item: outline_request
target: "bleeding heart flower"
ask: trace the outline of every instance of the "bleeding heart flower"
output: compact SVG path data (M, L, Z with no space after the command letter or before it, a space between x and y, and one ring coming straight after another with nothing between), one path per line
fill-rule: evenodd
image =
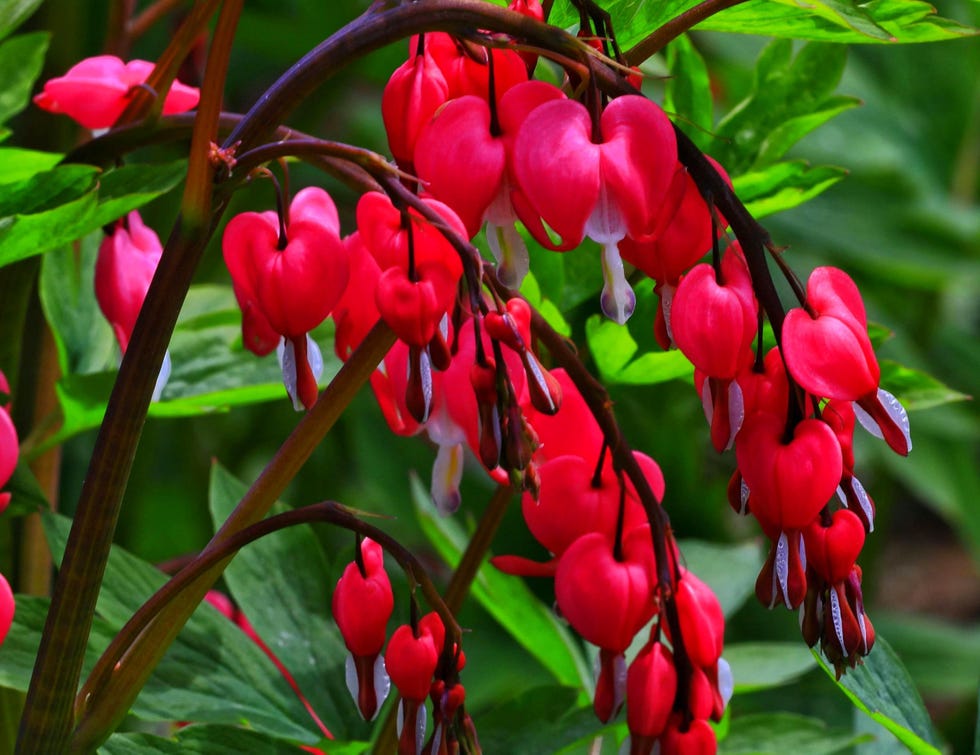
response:
M389 641L386 653L388 671L392 682L404 699L420 702L424 701L429 694L432 680L445 639L445 628L438 614L431 612L419 620L417 630L413 632L412 626L402 625L395 630Z
M832 429L822 420L806 419L795 426L791 439L784 438L785 422L776 415L758 413L748 419L736 439L736 456L743 480L750 492L749 506L767 531L801 530L811 523L836 490L843 471L841 449Z
M13 594L9 584L3 574L0 574L0 645L1 647L12 625L15 612L15 602Z
M568 547L560 558L555 579L556 599L562 614L583 638L599 647L615 652L625 652L636 633L656 613L657 607L653 597L653 591L656 569L648 525L642 525L623 536L621 560L617 560L613 545L604 534L596 532L583 535Z
M414 171L413 160L417 140L421 131L435 112L449 97L446 79L432 55L426 52L413 55L393 72L383 92L381 109L390 148L397 162L406 170Z
M381 316L403 342L411 345L423 347L429 343L435 335L442 318L451 307L456 295L456 280L451 271L437 261L416 266L417 280L410 280L405 271L399 267L392 267L382 272L376 288L375 303Z
M651 641L644 646L630 665L627 677L627 719L633 749L646 740L651 746L664 731L672 711L677 690L677 674L671 652L659 641Z
M154 63L135 59L127 63L115 56L102 55L83 60L68 70L64 76L52 79L45 83L43 91L33 99L36 105L49 112L67 115L87 129L111 128L129 103L133 89L143 84L152 72ZM164 101L162 114L169 115L192 110L199 101L199 89L174 81Z
M865 527L857 514L846 509L841 509L833 513L830 526L825 526L820 520L813 523L803 531L806 548L808 566L827 582L831 584L843 581L851 571L859 555L865 541Z
M724 255L719 276L710 264L696 265L681 281L674 295L670 311L670 324L673 338L677 346L692 363L710 377L732 380L753 358L752 344L757 330L758 305L755 299L749 274L741 255L740 248L733 244Z
M8 482L16 467L19 453L19 442L15 427L10 415L9 404L5 406L0 405L0 488ZM10 389L5 375L0 370L0 395L8 396ZM11 497L11 493L0 493L0 514L8 506Z
M493 56L496 97L500 97L511 88L528 79L526 64L517 52L501 48L489 48L460 41L445 32L427 32L424 36L424 49L426 54L431 56L445 77L448 89L447 100L472 95L488 101L491 94L489 90L489 56ZM412 36L408 44L411 50L419 50L419 36Z
M116 223L100 245L95 272L95 294L102 313L110 323L122 351L126 351L140 310L163 251L159 238L153 230L145 225L137 211L133 211Z
M692 663L703 669L713 668L720 658L723 648L725 623L722 609L718 599L710 588L690 571L682 569L680 578L675 585L675 598L684 646Z

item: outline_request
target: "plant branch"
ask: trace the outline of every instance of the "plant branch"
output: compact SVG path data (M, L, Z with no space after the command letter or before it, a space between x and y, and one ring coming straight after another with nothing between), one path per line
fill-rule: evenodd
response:
M131 19L127 27L127 31L130 39L135 40L142 36L156 23L169 13L175 10L184 4L187 0L158 0L144 10L139 15Z
M707 18L727 8L740 4L746 0L702 0L704 1L677 16L660 27L650 35L642 40L625 53L625 58L628 65L638 65L659 52L671 41Z

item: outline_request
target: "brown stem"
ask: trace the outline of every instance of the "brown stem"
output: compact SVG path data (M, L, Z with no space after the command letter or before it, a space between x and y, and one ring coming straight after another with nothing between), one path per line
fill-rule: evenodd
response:
M677 16L660 27L650 35L642 40L624 54L628 65L638 65L662 50L669 42L707 18L727 8L740 4L746 0L702 0L704 1Z
M109 9L106 40L104 44L104 52L122 58L128 57L129 48L132 40L127 31L127 26L135 8L136 0L113 0Z
M157 0L129 22L127 29L130 39L135 40L142 36L156 23L166 15L185 4L186 0Z

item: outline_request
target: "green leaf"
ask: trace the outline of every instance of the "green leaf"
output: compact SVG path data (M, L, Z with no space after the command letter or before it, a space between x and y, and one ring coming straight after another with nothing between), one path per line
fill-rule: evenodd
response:
M792 42L788 40L775 40L763 49L756 64L753 87L748 96L719 121L715 130L715 137L707 150L733 175L738 175L751 168L761 168L769 161L779 158L798 138L835 115L854 105L852 99L830 98L843 73L846 61L846 48L838 45L811 42L803 46L796 56L792 56Z
M103 235L100 231L86 235L77 246L68 245L52 250L42 258L39 288L39 293L46 318L54 337L59 357L59 365L63 375L84 374L114 368L118 360L118 351L111 328L99 309L94 290L94 267Z
M276 532L244 548L225 570L224 577L236 602L256 632L295 679L299 689L335 736L348 737L344 722L353 718L354 704L346 688L344 664L347 651L328 610L330 597L327 562L322 546L309 524ZM209 505L215 529L221 526L248 489L217 463L212 468L209 493ZM272 513L287 510L280 503Z
M920 410L952 402L969 400L971 397L947 386L929 374L904 366L889 360L880 360L881 376L881 386L901 400L907 410Z
M27 106L34 83L41 71L50 36L47 32L35 32L10 38L0 44L0 124L6 123L9 119L20 112Z
M733 186L736 193L754 217L759 218L795 207L808 201L840 181L848 173L845 169L833 166L821 166L811 167L804 159L777 163L760 170L743 173L733 179Z
M140 718L153 721L179 720L206 723L247 724L256 731L309 743L319 741L307 713L280 673L261 649L234 624L208 604L201 604L151 676L130 712ZM98 599L97 612L110 626L118 629L167 579L166 575L117 546L112 547ZM49 544L56 561L60 563L71 525L71 519L52 513L44 513L43 519Z
M301 750L295 745L259 732L232 726L214 725L194 725L177 730L171 738L164 738L144 733L123 733L114 735L97 751L102 755L180 755L184 753L203 755L240 755L245 752L251 755L296 755Z
M550 610L537 599L521 578L502 573L485 562L481 567L471 587L471 593L496 621L506 630L564 686L577 687L592 685L592 677L576 641ZM454 519L437 515L428 493L422 486L417 477L412 478L412 498L420 526L428 539L451 568L456 567L469 540Z
M126 166L101 174L96 167L79 165L62 165L16 184L0 185L0 266L41 253L73 241L139 207L173 187L179 182L184 170L182 161L167 164Z
M680 378L690 379L693 367L680 351L674 350L667 352L648 352L637 357L638 346L627 328L598 315L593 315L586 321L586 336L589 348L601 376L604 382L639 385L654 384Z
M842 43L913 43L954 39L974 35L975 29L936 15L936 10L930 3L917 0L880 0L859 4L855 2L812 2L802 5L792 0L754 0L745 4L729 8L698 25L697 29ZM882 29L890 36L881 35Z
M16 604L13 623L0 652L0 686L26 692L30 683L50 602L49 598L17 594L15 598ZM102 619L96 616L91 630L83 664L83 675L87 675L101 653L108 645L117 630Z
M724 646L724 657L730 664L737 694L783 685L788 683L817 666L813 656L801 642L778 643L774 642L744 642Z
M686 35L682 35L670 43L667 48L666 62L671 75L666 81L664 97L664 109L673 115L675 121L688 136L700 147L704 147L710 140L710 134L713 124L713 101L707 67L704 60Z
M0 0L0 39L7 36L24 22L41 4L42 0Z
M719 747L719 753L731 755L741 754L750 755L781 755L790 751L796 755L830 755L871 739L869 735L857 735L845 728L831 729L818 719L790 713L768 713L732 717L727 735Z
M561 334L567 337L571 337L571 329L559 308L550 299L544 298L537 280L533 273L528 272L520 288L521 295L527 300L529 304L537 310L551 327Z
M38 173L53 169L63 158L61 154L11 147L2 147L0 151L0 163L3 167L0 177L0 184L16 183L25 180Z
M874 648L861 665L851 670L835 682L844 694L859 708L897 737L912 753L935 755L940 753L938 739L929 716L908 672L886 641L879 635L876 639ZM814 656L830 677L834 679L834 672L815 651Z
M50 505L45 494L25 461L19 460L13 474L9 480L3 487L3 492L8 492L12 494L9 505L3 512L4 516L13 517L20 516L49 508Z
M710 587L718 598L726 617L730 616L741 607L749 596L754 594L755 581L764 561L758 544L750 542L734 545L729 545L687 539L679 541L683 564Z
M567 746L583 740L590 740L602 734L608 727L598 721L591 707L579 705L580 690L559 686L548 686L527 689L480 715L477 723L480 745L485 753L508 753L512 755L538 755L542 753L554 753Z

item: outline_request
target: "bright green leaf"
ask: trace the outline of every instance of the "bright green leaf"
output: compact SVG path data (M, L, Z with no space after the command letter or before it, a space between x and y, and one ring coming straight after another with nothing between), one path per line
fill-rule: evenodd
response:
M822 166L810 167L804 160L794 160L775 164L761 170L744 173L733 179L733 186L736 193L754 217L759 218L795 207L808 201L840 181L846 174L845 169L832 166Z
M659 383L678 378L689 378L692 373L691 364L680 351L658 352L649 352L636 357L638 346L627 327L617 324L598 315L592 315L586 323L586 336L590 351L603 380L613 383L641 385Z
M3 169L0 173L0 184L7 184L20 182L38 173L51 170L61 161L64 155L14 147L2 147L0 151L0 165Z
M27 106L34 83L41 71L50 36L47 32L36 32L9 38L0 45L0 125L23 110Z
M520 578L502 573L485 562L479 571L471 589L472 594L496 621L506 630L563 685L573 687L591 685L592 676L575 641L567 629L557 620L550 608L543 605ZM418 520L426 536L449 566L455 568L469 540L454 519L437 515L428 495L417 478L412 479L412 497Z
M685 34L670 42L667 48L667 67L671 74L665 83L664 108L687 135L701 148L711 140L709 135L713 125L713 99L707 67L704 60Z
M225 570L224 577L236 602L256 632L293 676L300 690L335 736L350 737L344 722L353 719L354 704L346 688L344 664L347 651L329 613L329 585L326 554L309 524L273 533L244 548ZM221 527L248 488L218 464L213 464L209 492L209 505L215 528ZM273 513L285 510L280 504Z
M774 163L785 154L787 150L807 134L838 115L862 104L857 98L844 96L835 96L829 98L809 113L789 118L770 132L762 141L756 161L756 165L766 165Z
M43 0L0 0L0 39L4 38L23 23L41 4Z
M745 642L726 645L724 649L724 657L730 664L735 685L736 694L787 684L816 666L816 662L807 648L800 642L779 643L775 642Z
M881 374L881 386L901 400L907 410L920 410L951 402L969 400L970 397L947 386L937 379L928 374L899 364L889 360L880 360Z
M874 648L861 665L849 670L835 683L855 705L881 724L892 733L914 754L939 755L938 740L928 713L909 674L887 642L879 635L876 639ZM828 675L834 678L834 672L815 651L815 656Z
M781 755L790 751L796 755L832 755L871 738L866 735L857 735L845 728L831 729L818 719L787 713L768 713L746 716L735 716L731 719L728 734L719 746L719 753L730 755Z

